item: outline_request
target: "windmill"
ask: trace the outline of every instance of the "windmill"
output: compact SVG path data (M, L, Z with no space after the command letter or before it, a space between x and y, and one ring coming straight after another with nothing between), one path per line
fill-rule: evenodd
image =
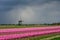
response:
M19 22L18 20L18 25L21 25L22 23L22 19L21 16Z
M22 19L21 15L19 15L20 17L18 21L18 25L21 25L22 23ZM19 6L16 6L16 12L17 14L19 12L19 8L18 10Z

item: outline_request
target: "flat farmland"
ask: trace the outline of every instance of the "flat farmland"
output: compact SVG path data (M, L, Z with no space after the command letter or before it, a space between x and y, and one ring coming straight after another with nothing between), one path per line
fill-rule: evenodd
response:
M13 24L15 25L9 24L11 25L8 24L6 25L0 25L0 29L9 28L21 28L32 27L41 27L52 26L60 26L58 25L46 25L34 24L29 24L17 25Z
M32 27L44 27L49 25L19 25L21 26L17 25L0 25L0 29L3 28L1 29L6 28L21 28Z
M11 39L9 40L44 40L46 38L53 37L58 35L60 35L60 33L51 33L51 34L39 35L35 36L31 36L19 38ZM60 36L59 36L59 37L60 37Z
M10 40L44 40L44 38L47 38L52 37L58 35L60 35L60 32L55 32L57 33L50 33L41 35L37 35L33 36L35 35L31 36L23 37L19 38L7 39ZM39 27L44 27L42 28L48 27L52 27L52 25L21 25L22 26L16 25L0 25L0 29L4 29L13 28L30 28L34 27L32 28ZM11 34L20 34L21 32L17 32L9 33L11 32L7 33L0 33L0 35L4 35ZM53 25L55 27L57 25ZM51 29L51 31L52 31L52 30ZM22 33L23 33L24 32L22 32Z

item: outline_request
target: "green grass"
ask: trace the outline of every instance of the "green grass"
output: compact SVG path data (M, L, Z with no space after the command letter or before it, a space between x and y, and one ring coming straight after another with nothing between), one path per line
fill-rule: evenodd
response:
M48 25L36 24L25 24L18 26L20 25L14 24L3 24L1 25L0 23L0 29L5 28L20 28L31 27L40 27L51 26L57 26L55 25Z
M50 39L53 40L60 40L60 37L56 37L58 38Z
M21 26L17 25L0 25L0 29L3 28L20 28L31 27L39 27L48 26L46 25L35 24L31 25L33 24L26 24L24 25L19 25Z

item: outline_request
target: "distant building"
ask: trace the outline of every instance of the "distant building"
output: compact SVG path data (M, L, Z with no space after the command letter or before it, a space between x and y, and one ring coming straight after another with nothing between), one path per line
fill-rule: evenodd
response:
M22 20L19 20L18 23L18 25L21 25L22 24Z

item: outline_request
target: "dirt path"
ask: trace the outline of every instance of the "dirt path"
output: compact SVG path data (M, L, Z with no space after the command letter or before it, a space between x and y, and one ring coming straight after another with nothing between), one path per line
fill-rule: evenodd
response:
M40 40L48 40L58 37L60 37L60 35L55 35L57 36L54 36L42 39Z

